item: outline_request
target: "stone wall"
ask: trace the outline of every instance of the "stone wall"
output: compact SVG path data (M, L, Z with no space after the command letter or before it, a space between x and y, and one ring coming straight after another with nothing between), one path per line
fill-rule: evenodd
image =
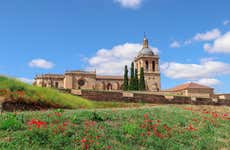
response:
M130 92L116 91L102 91L87 90L83 90L78 94L74 93L77 95L81 95L83 97L91 100L100 101L108 101L127 102L142 102L146 103L163 104L185 104L204 105L225 105L230 106L230 99L220 99L214 98L216 99L206 98L187 97L183 96L170 96L164 95L150 94L138 92L134 93Z

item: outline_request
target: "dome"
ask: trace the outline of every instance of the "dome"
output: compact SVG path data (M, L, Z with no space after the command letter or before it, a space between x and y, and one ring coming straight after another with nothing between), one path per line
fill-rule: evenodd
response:
M154 54L151 48L149 48L148 44L148 40L145 36L143 42L143 48L139 51L138 56L142 56L144 55L147 56L145 55L149 56L153 56Z
M138 56L143 55L153 56L154 55L153 51L149 48L143 48L138 54Z

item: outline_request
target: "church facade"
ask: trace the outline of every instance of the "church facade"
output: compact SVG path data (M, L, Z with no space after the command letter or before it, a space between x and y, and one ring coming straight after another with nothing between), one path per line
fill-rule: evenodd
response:
M61 89L81 89L104 90L122 90L124 78L123 76L106 76L98 75L97 76L96 71L84 71L75 70L71 71L67 71L63 74L50 74L36 75L34 85L44 87L56 88ZM146 91L153 91L155 92L160 91L160 78L159 61L159 57L158 55L153 53L152 49L149 47L148 43L148 39L145 37L143 41L143 48L142 48L134 59L135 68L138 70L138 74L140 77L140 71L142 67L144 68L144 72L146 87Z

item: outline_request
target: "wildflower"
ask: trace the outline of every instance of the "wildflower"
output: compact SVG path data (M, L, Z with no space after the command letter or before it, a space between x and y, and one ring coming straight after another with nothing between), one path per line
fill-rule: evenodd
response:
M55 115L58 117L62 116L61 115L61 113L55 112Z
M207 111L203 111L203 114L209 114L209 112Z
M63 126L65 127L69 124L67 122L63 122Z
M214 112L212 112L212 116L215 118L218 118L218 114Z
M148 131L147 134L149 136L152 134L150 133L152 132Z
M185 108L185 110L191 110L189 111L193 110L192 107L187 107L189 108Z
M109 146L106 148L110 149L113 147Z
M96 135L96 139L99 139L101 137L97 136Z
M166 124L163 126L166 131L168 132L172 129L170 128L169 128Z
M224 115L223 113L223 117L227 117L229 115L225 113Z
M84 138L80 141L83 143L86 143L87 140Z
M191 131L194 131L198 129L195 129L192 125L191 123L187 129Z
M147 119L148 119L148 114L144 114L144 118Z
M32 126L32 125L36 125L36 128L39 128L43 126L43 127L46 126L46 122L40 121L41 120L31 119L32 120L28 121L27 125Z

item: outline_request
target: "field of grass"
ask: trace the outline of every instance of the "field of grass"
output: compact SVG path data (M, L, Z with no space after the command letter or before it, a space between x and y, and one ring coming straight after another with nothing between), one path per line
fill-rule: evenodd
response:
M47 111L8 113L3 113L0 118L0 149L56 149L103 149L131 149L135 150L144 149L187 149L205 149L209 150L216 149L230 149L230 108L226 107L179 105L157 105L155 106L146 106L138 108L104 109L98 109L64 110L60 109Z

